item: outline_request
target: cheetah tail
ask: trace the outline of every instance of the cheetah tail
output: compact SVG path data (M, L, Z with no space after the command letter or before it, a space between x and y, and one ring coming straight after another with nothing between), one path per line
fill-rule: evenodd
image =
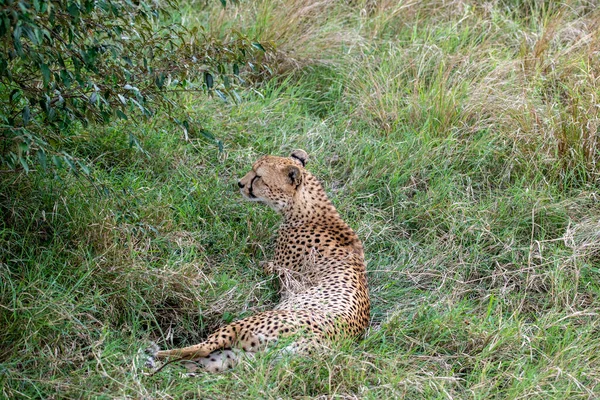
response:
M180 359L193 359L207 356L216 349L212 349L204 343L202 343L195 345L191 346L177 349L157 351L154 356L158 359L164 359L170 357L177 357Z

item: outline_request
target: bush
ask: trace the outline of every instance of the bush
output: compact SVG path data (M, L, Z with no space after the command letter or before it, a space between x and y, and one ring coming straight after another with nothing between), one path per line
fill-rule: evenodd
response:
M75 172L88 172L85 163L74 158L61 148L74 124L106 123L114 118L151 117L158 108L169 113L175 102L167 93L174 91L196 91L214 93L225 99L229 95L236 98L235 85L243 81L239 72L263 73L260 61L265 47L236 33L223 40L212 38L197 29L189 31L174 22L168 11L176 9L176 4L172 2L89 0L49 0L19 1L8 0L0 14L0 163L12 170L21 168L28 172L31 163L37 160L44 169L47 165L66 166ZM190 126L187 120L173 118L187 131Z

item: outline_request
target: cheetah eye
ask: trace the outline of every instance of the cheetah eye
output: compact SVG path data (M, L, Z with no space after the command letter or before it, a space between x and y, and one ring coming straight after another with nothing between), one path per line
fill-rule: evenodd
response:
M251 188L254 185L255 181L260 180L258 179L262 179L262 177L258 175L255 175L255 178L254 176L250 184Z

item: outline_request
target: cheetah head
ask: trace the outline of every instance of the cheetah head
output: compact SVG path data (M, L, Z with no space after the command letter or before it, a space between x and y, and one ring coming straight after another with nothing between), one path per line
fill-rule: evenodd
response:
M306 152L302 150L294 150L289 158L272 156L264 156L254 163L252 170L239 180L238 185L243 196L250 201L254 201L261 202L268 205L278 212L281 212L291 207L294 197L304 180L304 175L306 171L304 169L308 156Z

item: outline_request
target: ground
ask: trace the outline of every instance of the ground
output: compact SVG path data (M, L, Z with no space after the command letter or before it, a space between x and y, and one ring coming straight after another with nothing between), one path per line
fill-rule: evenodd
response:
M277 43L280 57L272 59L275 77L240 93L241 101L182 94L185 107L196 123L222 142L222 149L206 135L186 136L167 118L120 122L107 128L89 127L73 133L68 151L93 164L91 181L63 172L0 173L0 398L90 397L205 398L503 398L596 398L600 392L600 269L600 191L598 186L599 8L596 1L548 2L526 1L388 1L318 2L291 0L284 2L241 2L240 8L221 10L220 1L206 12L198 3L182 7L179 17L186 25L206 25L208 34L219 34L217 21ZM271 255L277 214L240 199L236 183L259 154L283 154L300 147L312 155L311 171L320 178L335 207L363 241L373 313L366 337L360 342L344 341L318 356L281 358L269 352L226 373L182 379L183 368L173 366L152 377L136 361L139 350L152 340L170 348L199 342L216 327L274 306L278 288L258 263ZM135 133L143 150L129 145L130 132Z

